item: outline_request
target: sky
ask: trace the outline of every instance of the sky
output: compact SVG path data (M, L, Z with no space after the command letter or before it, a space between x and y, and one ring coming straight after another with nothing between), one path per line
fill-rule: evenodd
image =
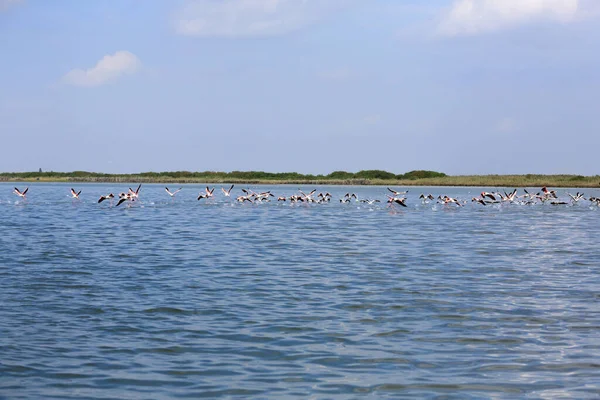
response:
M88 170L115 174L154 171L242 171L297 172L311 174L379 169L398 174L421 169L438 171L453 175L488 174L600 174L600 0L116 0L96 1L64 0L0 0L0 172Z

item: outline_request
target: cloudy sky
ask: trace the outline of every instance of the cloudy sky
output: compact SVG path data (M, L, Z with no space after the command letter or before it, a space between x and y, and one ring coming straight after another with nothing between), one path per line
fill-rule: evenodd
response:
M427 168L452 174L564 173L590 175L600 174L600 0L119 0L97 1L63 0L0 0L0 171L83 170L114 173L175 170L205 171L260 170L326 174L336 170L382 169L397 173Z

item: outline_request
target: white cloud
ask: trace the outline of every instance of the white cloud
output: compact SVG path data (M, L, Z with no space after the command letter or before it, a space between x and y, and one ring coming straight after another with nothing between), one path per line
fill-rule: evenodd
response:
M320 19L350 2L352 0L188 0L186 6L177 13L175 20L175 29L177 33L184 35L198 36L237 37L270 36L284 34L297 30Z
M23 2L23 0L0 0L0 11L2 11L6 10L10 7L12 6Z
M106 55L93 67L86 70L80 69L74 69L68 72L62 79L64 83L76 86L92 87L101 85L115 80L123 75L135 73L141 67L141 63L135 55L127 51L118 51L113 55Z
M544 20L565 23L574 20L580 10L580 0L456 0L438 28L440 33L447 36L470 35L495 31L534 21Z

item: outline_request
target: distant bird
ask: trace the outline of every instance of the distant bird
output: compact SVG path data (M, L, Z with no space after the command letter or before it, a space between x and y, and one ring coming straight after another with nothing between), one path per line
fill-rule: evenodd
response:
M318 195L318 203L322 204L329 203L331 200L331 194L328 192L324 193L326 194L320 193Z
M450 196L444 195L442 198L441 194L439 197L438 195L438 202L442 203L443 204L448 204L453 203L460 207L462 207L462 205L458 199L449 197Z
M208 186L207 186L204 194L199 194L197 200L200 200L204 198L209 198L213 196L214 188L211 191Z
M350 199L353 198L357 201L358 201L356 194L352 193L353 194L347 193L344 196L344 201L340 201L343 202L350 202Z
M114 198L114 195L111 193L105 196L101 196L98 201L98 203L100 203L105 200L112 199Z
M303 192L303 191L299 189L299 191L303 197L303 200L311 203L316 201L312 198L312 197L316 191L316 189L314 189L309 193L307 194Z
M571 198L573 203L575 203L582 199L584 199L585 201L584 194L582 193L577 192L576 195L573 195L567 192L567 193L570 197Z
M481 204L485 206L487 205L487 204L483 198L478 198L474 197L473 199L472 197L472 202L476 202Z
M265 192L264 192L257 194L254 195L255 199L253 200L260 202L264 201L268 202L270 201L269 197L276 197L269 191Z
M486 198L486 197L492 200L492 201L496 201L497 200L495 195L493 193L487 192L483 191L485 192L481 192L481 198Z
M127 201L135 201L135 197L132 193L128 193L121 197L120 195L120 198L116 205L117 206L118 206L124 202Z
M505 201L514 202L516 198L517 189L516 188L512 191L514 192L508 193L504 192L504 197L500 192L499 194L501 198L502 201Z
M222 187L221 189L223 193L226 197L230 197L231 193L232 188L233 190L234 185L232 184L230 188L227 190Z
M24 199L26 199L26 195L28 191L28 187L22 192L17 188L15 186L14 191L14 193L20 197Z
M518 196L521 198L531 200L539 199L541 197L539 192L535 194L531 193L528 192L527 189L523 189L525 193L524 195Z
M143 184L139 184L139 185L135 191L133 191L130 187L128 193L130 196L132 201L139 198L139 191L142 185Z
M408 193L408 190L400 192L401 191L397 191L392 189L388 187L387 189L395 195L393 196L396 196L406 194Z
M369 199L361 199L360 202L362 203L366 203L370 205L372 205L372 204L380 202L380 200L374 199L375 200Z
M286 197L282 196L279 196L277 199L277 201L283 201L285 202L287 200Z
M321 193L319 193L318 198L319 198L318 203L323 204L329 203L331 200L331 194L328 193L328 191L325 195Z
M172 197L174 197L176 193L177 193L183 189L181 188L180 188L172 192L167 188L169 187L165 187L166 192Z
M387 203L392 204L398 204L404 207L407 207L406 202L405 204L406 199L405 197L399 198L401 197L393 197L388 195L388 199Z
M544 194L546 197L550 197L557 198L556 192L553 190L548 190L544 185L541 190Z
M81 190L78 192L76 192L72 187L70 190L72 198L77 199L79 199L79 196L81 192Z
M253 203L251 196L247 195L241 195L236 198L236 201L240 202L244 203L243 202L247 201ZM198 199L199 201L200 197L200 195Z
M422 194L419 197L419 199L422 199L422 203L424 204L428 204L429 202L430 201L435 200L434 196L431 194L426 194L428 195Z

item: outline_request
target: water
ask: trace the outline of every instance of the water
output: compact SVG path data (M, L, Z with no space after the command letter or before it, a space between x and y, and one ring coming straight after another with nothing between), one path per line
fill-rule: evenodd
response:
M26 203L10 192L14 184L1 183L0 198L0 398L110 399L223 398L285 399L290 398L597 398L600 394L600 288L598 232L600 209L583 201L575 206L468 205L461 207L419 203L420 192L472 198L480 188L409 188L407 208L387 207L385 187L321 187L333 194L332 204L234 203L217 189L213 200L195 201L203 185L187 185L171 200L161 185L142 185L140 202L129 207L95 203L100 195L119 192L133 185L77 184L82 201L68 199L70 184L31 184ZM384 201L369 207L360 203L340 204L337 200L347 191ZM298 186L268 187L276 195L296 194ZM581 189L588 195L599 195L598 190Z

